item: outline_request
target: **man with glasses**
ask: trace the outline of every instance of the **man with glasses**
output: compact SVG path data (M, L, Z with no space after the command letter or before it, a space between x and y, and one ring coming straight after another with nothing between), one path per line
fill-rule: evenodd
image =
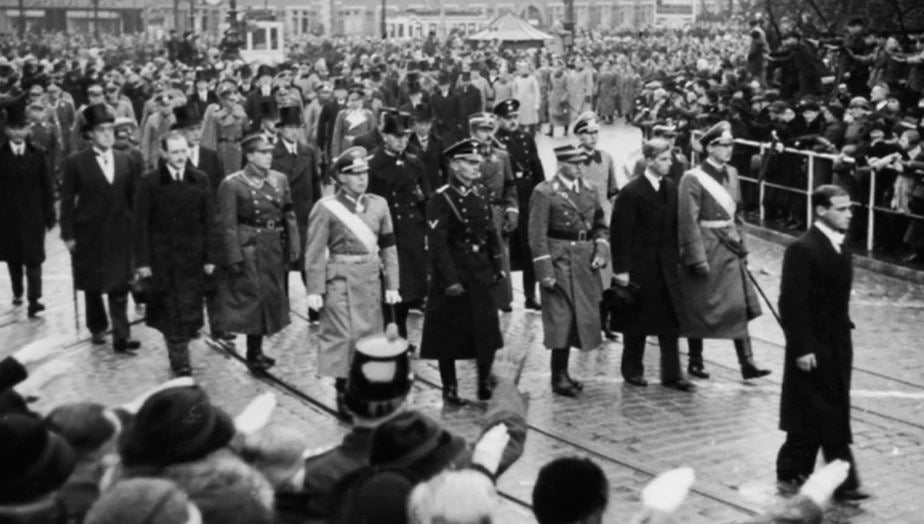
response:
M683 330L688 338L690 375L704 379L710 376L705 372L702 351L704 338L733 339L742 376L745 380L767 376L771 371L758 368L754 361L747 323L761 314L761 307L747 271L747 252L738 211L740 188L737 170L728 163L732 155L734 140L729 122L720 122L705 132L699 142L707 157L700 166L685 173L679 184L678 207L678 229L681 267L680 282L685 311L686 325ZM629 383L644 385L639 381Z
M82 131L92 146L70 156L64 163L61 205L61 235L73 258L74 279L76 288L84 291L86 306L86 324L91 332L93 344L105 344L104 334L111 320L114 350L122 354L140 347L140 342L130 339L130 328L127 316L127 300L132 268L132 211L135 188L140 174L135 163L123 154L112 149L114 138L113 125L115 119L107 105L101 103L89 106L82 113L84 121ZM102 298L103 293L107 295L109 310L108 321Z

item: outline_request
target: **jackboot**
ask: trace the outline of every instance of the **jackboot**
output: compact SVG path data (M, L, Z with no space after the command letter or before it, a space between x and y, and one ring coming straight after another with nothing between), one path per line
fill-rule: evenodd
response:
M455 365L455 361L451 359L440 359L438 362L442 385L442 396L445 405L457 407L466 405L468 402L459 396Z
M492 362L478 362L477 366L478 378L478 383L477 396L479 400L486 401L491 399L494 385L493 378L490 371Z
M734 345L738 358L742 376L744 380L763 377L772 374L770 370L758 368L753 359L750 338L734 339Z
M688 361L688 375L702 379L710 379L710 374L705 371L703 359L703 339L692 339L688 339L688 348L689 352Z
M579 390L569 377L567 373L567 364L569 349L552 349L550 362L551 370L551 385L553 393L567 397L577 397Z

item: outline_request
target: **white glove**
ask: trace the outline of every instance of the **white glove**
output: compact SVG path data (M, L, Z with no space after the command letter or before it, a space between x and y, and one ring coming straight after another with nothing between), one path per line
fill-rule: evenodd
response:
M843 483L847 476L851 465L847 462L839 459L833 461L822 468L814 472L801 487L800 493L808 497L820 506L823 506L831 497L836 488Z
M259 395L246 406L234 419L234 425L237 432L246 435L255 433L265 426L269 420L278 402L274 393L267 392Z
M475 445L472 456L472 463L480 465L493 474L496 474L504 451L510 440L510 436L506 425L502 424L497 424L485 433Z
M642 495L643 509L634 515L628 522L632 524L665 524L673 521L671 516L687 496L690 488L695 479L694 471L688 467L682 467L662 473L643 488Z
M308 295L307 300L308 307L313 310L318 311L323 307L323 299L322 295L311 294L313 295Z
M399 292L396 290L385 290L385 303L390 305L397 304L401 302L401 298Z

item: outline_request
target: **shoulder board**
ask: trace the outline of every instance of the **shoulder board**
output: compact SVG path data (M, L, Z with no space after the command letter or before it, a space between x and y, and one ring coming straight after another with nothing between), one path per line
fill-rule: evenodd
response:
M450 185L448 184L442 186L436 190L436 193L442 193L449 189Z
M231 180L229 179L241 178L243 175L243 171L239 171L230 174L226 176L226 179Z
M302 458L305 460L311 460L316 459L338 448L340 443L323 446L307 450L303 453Z

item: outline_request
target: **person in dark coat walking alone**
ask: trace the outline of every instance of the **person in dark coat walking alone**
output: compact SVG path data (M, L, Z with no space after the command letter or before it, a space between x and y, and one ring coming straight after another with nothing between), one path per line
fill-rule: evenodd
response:
M644 174L628 183L616 198L610 225L611 252L615 280L622 285L633 283L639 287L639 301L636 314L626 325L617 327L625 334L621 371L626 381L638 385L646 384L642 360L647 335L658 336L661 355L661 381L664 386L684 391L692 391L693 385L684 378L681 369L678 345L679 324L678 311L681 305L677 244L677 186L667 177L672 163L672 143L663 139L653 139L643 145L642 152L647 164Z
M101 295L106 293L113 332L113 347L119 353L140 347L140 342L130 339L130 328L127 316L127 299L132 271L132 207L139 173L137 164L124 154L113 150L114 137L113 126L115 118L105 103L88 106L84 111L85 121L82 130L89 138L91 146L69 157L64 164L61 203L61 236L72 255L76 288L85 292L87 326L91 332L93 344L105 344L104 334L109 324Z
M496 283L507 276L503 273L503 245L493 222L491 205L478 182L482 160L479 141L467 138L451 146L443 153L447 158L451 181L437 190L427 205L427 240L432 273L421 341L421 359L438 359L445 403L455 405L465 404L458 394L455 360L476 358L477 362L479 399L486 400L491 397L490 371L496 350L503 346L497 306L492 294Z
M53 185L53 167L49 162L44 149L29 140L29 123L26 117L25 107L21 103L8 107L5 131L8 140L0 149L0 165L4 166L0 173L0 260L7 262L13 293L13 305L22 305L24 268L28 293L28 316L32 317L46 308L40 301L42 295L42 273L41 266L45 259L44 241L46 230L51 230L55 224Z
M195 169L187 162L189 147L187 139L180 132L172 131L160 141L164 160L157 169L146 173L139 182L134 205L134 263L138 277L151 279L151 290L147 300L146 323L164 334L171 368L178 375L191 375L188 345L203 324L203 303L208 277L214 272L216 258L214 213L207 174Z
M780 411L780 429L788 434L778 454L776 468L778 481L801 483L813 473L819 447L827 463L839 458L851 464L847 479L835 490L834 498L855 501L869 498L868 494L862 491L851 451L850 394L853 354L851 331L854 327L849 315L849 302L852 285L852 257L845 237L852 215L850 198L846 191L835 185L822 185L812 193L812 204L816 218L812 228L787 248L784 256L779 303L782 326L786 337L785 360Z

